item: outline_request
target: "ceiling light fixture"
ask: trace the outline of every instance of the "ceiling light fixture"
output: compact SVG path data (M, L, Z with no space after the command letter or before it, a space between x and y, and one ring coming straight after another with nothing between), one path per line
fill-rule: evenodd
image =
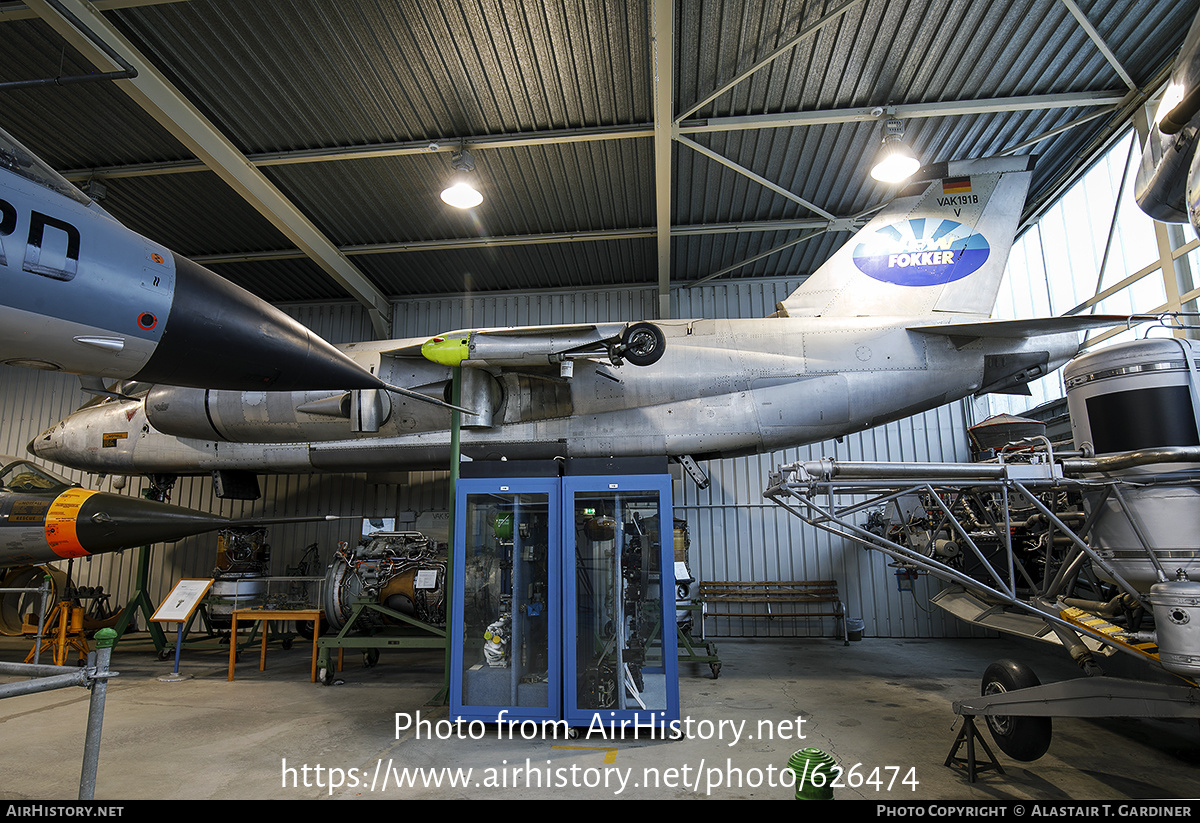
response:
M451 180L451 185L441 192L441 198L445 203L460 209L469 209L478 205L483 201L483 196L474 186L474 174L475 168L473 158L464 145L459 150L452 153L451 160L451 165L455 173Z
M920 162L913 151L903 140L904 131L902 121L891 116L885 123L886 130L883 140L883 144L875 158L871 170L871 177L878 181L888 183L899 183L911 177L920 167Z

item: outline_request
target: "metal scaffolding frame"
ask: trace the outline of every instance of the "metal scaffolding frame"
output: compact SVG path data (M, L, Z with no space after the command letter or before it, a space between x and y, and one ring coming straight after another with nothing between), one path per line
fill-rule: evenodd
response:
M56 666L41 664L0 662L0 674L23 676L31 679L0 685L0 699L75 686L81 686L91 691L78 797L81 801L94 799L99 753L108 680L119 673L109 670L112 651L118 636L113 629L101 629L96 635L97 651L89 653L86 664L81 667Z
M1085 540L1104 506L1098 504L1077 528L1045 501L1069 492L1099 492L1101 502L1114 498L1159 573L1166 574L1135 514L1123 500L1129 480L1099 474L1132 463L1200 461L1200 448L1181 447L1090 457L1077 452L1056 454L1044 438L1045 451L1026 453L1025 461L964 464L906 464L838 462L829 458L783 465L772 473L764 496L809 524L892 558L903 569L925 571L952 585L931 600L970 622L993 630L1062 645L1089 676L955 702L955 712L965 717L1048 717L1055 716L1200 717L1200 690L1188 680L1174 684L1103 677L1094 655L1122 652L1157 666L1157 656L1134 638L1072 617L1062 602L1089 560L1127 596L1144 597ZM1070 543L1056 554L1053 539L1045 541L1045 570L1041 581L1035 580L1014 555L1010 501L1018 499L1037 510L1047 524L1048 533ZM891 532L858 521L883 506L895 506L902 514L905 500L914 498L930 518L921 527L926 539L920 540L903 515L897 521L900 530ZM1000 517L964 519L960 502L990 496L1000 501ZM943 531L967 550L940 557L932 538ZM988 553L980 544L984 537L1001 550ZM963 616L962 601L971 601L972 616ZM1198 478L1186 474L1176 482L1195 484ZM973 509L995 513L996 506Z

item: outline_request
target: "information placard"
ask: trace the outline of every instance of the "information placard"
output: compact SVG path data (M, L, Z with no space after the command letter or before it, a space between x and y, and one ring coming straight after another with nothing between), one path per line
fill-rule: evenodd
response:
M213 579L185 579L179 581L150 618L151 622L187 622L213 583Z

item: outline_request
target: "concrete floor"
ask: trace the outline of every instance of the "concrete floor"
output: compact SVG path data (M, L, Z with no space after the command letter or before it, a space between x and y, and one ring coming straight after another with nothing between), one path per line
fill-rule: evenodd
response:
M184 649L181 682L163 682L175 664L158 660L142 635L129 635L116 649L113 668L121 674L109 686L95 796L97 800L194 799L635 798L789 799L793 792L779 776L795 750L815 746L866 778L874 772L885 782L836 789L834 798L879 801L1107 800L1200 798L1200 729L1195 721L1057 719L1050 753L1034 763L1019 763L994 750L1006 773L985 772L972 785L961 771L943 765L960 725L951 702L978 695L981 672L995 659L1014 656L1033 665L1043 682L1075 676L1074 668L1060 651L1013 640L867 639L846 646L834 639L716 639L723 666L716 680L706 665L683 664L679 689L688 735L682 739L507 739L490 725L481 739L396 733L396 713L436 721L448 717L446 708L429 705L443 679L441 652L384 652L376 668L363 668L356 654L332 687L308 683L309 647L270 648L266 672L257 671L257 652L242 653L235 682L227 682L227 645ZM77 797L89 693L78 687L0 700L0 800L72 800ZM369 785L378 773L420 768L444 781L442 787ZM0 660L21 661L30 642L0 637ZM467 786L448 786L452 773L472 769Z

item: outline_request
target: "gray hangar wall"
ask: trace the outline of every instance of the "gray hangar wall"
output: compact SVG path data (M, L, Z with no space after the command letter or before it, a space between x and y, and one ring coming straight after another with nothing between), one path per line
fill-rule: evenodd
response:
M925 576L916 583L916 593L900 592L886 558L815 530L760 496L772 466L825 456L848 460L960 462L969 459L966 402L959 402L915 417L833 441L758 456L709 462L710 486L703 491L684 476L674 482L675 517L687 521L690 539L689 566L700 580L836 580L850 616L864 620L866 636L919 637L970 635L971 631L926 603L941 584ZM340 475L260 476L262 499L251 502L218 500L209 477L180 478L169 502L232 517L270 517L336 514L346 519L329 522L270 526L273 574L282 574L314 543L318 544L321 570L331 561L339 541L355 541L362 517L400 517L400 524L445 540L448 506L447 472L412 472L402 484L395 476ZM561 291L434 297L407 300L394 304L395 337L422 337L459 328L652 319L655 313L656 291L651 286L641 290ZM0 453L26 457L25 446L36 434L88 400L72 376L0 366ZM777 279L715 284L672 292L673 317L765 317L800 281ZM153 548L148 594L157 603L181 577L210 577L217 552L215 533ZM331 342L342 343L371 339L370 325L356 303L288 305L285 310ZM75 561L78 585L103 586L114 604L124 604L136 588L136 550ZM718 636L834 636L833 620L708 619L707 633ZM88 487L138 496L146 484L141 478L130 478L127 483L51 466Z

